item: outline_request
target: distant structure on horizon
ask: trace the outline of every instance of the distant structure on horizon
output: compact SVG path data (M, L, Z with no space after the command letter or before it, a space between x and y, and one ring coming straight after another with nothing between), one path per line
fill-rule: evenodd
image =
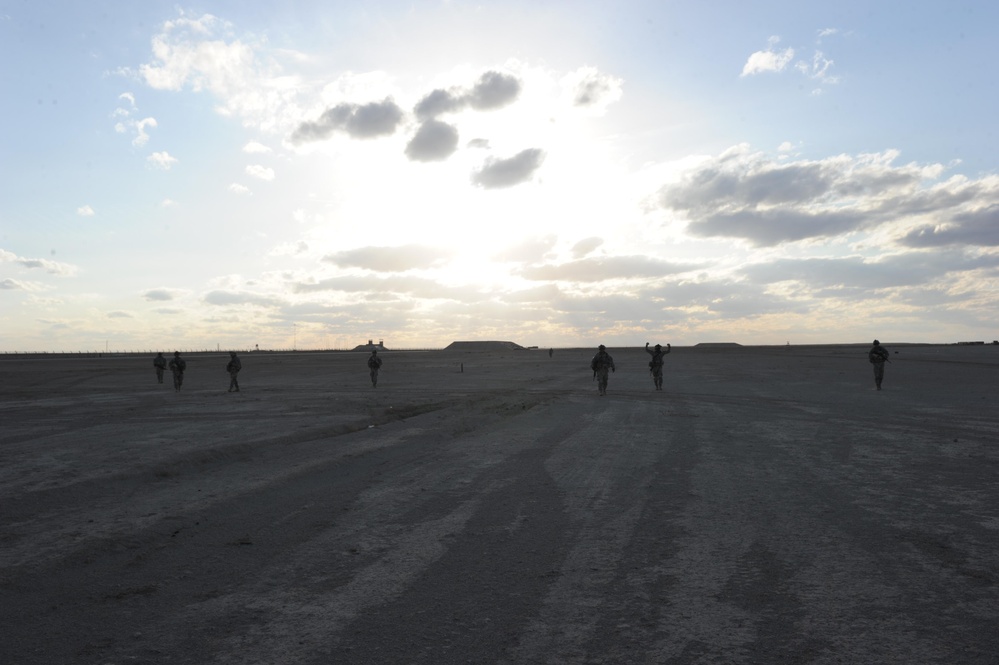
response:
M705 343L699 343L694 346L701 347L738 347L742 346L741 344L732 342L709 342Z
M443 350L448 351L489 351L512 350L525 350L524 347L509 341L454 341Z
M369 339L366 344L360 345L354 348L353 351L386 351L389 350L385 348L383 340L379 340L377 344L374 343L373 340Z

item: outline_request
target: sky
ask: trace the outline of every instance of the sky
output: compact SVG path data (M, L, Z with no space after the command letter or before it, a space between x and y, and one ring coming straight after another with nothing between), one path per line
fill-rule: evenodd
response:
M288 0L277 3L0 0L0 337L0 352L199 349L346 348L381 339L388 349L441 348L456 340L500 340L545 347L733 342L744 344L991 341L999 336L999 76L995 68L999 2L906 0L520 1L356 2Z

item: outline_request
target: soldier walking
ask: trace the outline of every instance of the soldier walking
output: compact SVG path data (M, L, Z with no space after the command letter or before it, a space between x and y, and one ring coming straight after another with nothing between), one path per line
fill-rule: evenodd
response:
M650 354L652 358L649 364L650 371L653 377L655 388L658 392L662 390L664 356L671 352L671 347L668 342L664 351L659 343L655 345L654 350L649 348L648 341L645 346L645 351Z
M594 377L597 379L599 395L602 396L606 395L609 374L607 373L616 371L613 359L607 352L605 345L599 345L597 354L591 359L590 368L594 373Z
M367 360L367 364L373 388L377 386L378 373L382 365L382 360L377 355L377 350L372 350L371 355Z
M237 352L230 352L230 359L225 369L230 373L230 381L229 392L239 391L238 378L237 380L238 374L241 369L241 362L236 353Z
M184 373L186 369L186 362L181 357L179 351L175 351L174 356L169 363L169 368L172 372L175 391L180 391L183 383Z
M873 343L873 347L869 350L868 355L869 361L873 366L876 389L880 392L884 374L884 370L885 362L889 362L889 352L880 343L876 338Z
M164 372L167 366L167 362L161 351L160 353L159 351L153 361L153 364L155 368L157 379L159 384L163 383Z

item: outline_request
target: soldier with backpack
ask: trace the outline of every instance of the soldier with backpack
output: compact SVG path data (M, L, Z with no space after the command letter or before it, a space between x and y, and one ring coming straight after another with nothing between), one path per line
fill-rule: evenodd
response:
M179 351L175 351L174 356L169 363L169 368L173 375L173 380L175 391L180 391L183 383L184 373L186 369L186 363L180 355Z
M377 350L372 349L371 356L366 360L373 388L377 386L378 373L382 365L382 360L377 355Z
M653 357L649 363L650 372L653 378L656 391L662 391L664 355L671 353L671 347L668 342L664 351L660 344L655 345L654 350L649 348L648 341L645 346L645 351Z
M880 391L884 375L884 368L885 362L889 362L889 352L880 343L876 338L873 343L873 347L869 350L868 355L869 361L873 366L874 375L876 386L876 390Z
M609 375L608 372L612 372L616 371L613 359L607 352L605 345L599 345L597 354L591 359L590 368L594 373L594 377L597 379L599 395L602 396L606 395Z
M163 380L164 372L167 366L167 362L161 351L160 353L159 351L153 361L153 364L155 368L158 383L162 384Z
M230 373L230 381L229 392L236 391L240 391L237 378L238 374L241 369L241 362L236 353L237 352L230 352L230 359L225 369Z

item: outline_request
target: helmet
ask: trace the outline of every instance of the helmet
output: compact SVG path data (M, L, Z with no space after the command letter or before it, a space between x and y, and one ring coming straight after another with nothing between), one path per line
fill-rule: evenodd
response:
M603 351L606 349L605 345L601 345L603 344L599 345L598 350Z

